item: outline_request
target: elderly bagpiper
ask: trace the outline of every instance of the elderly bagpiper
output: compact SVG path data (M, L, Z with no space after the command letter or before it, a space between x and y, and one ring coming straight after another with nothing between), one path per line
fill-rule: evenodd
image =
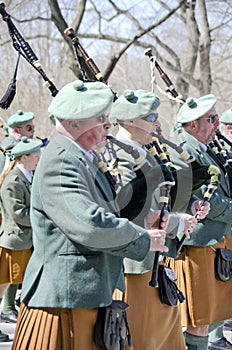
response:
M182 331L178 308L174 306L168 306L162 303L160 296L160 289L148 285L152 275L152 268L154 260L154 253L150 253L142 262L137 262L130 259L124 259L124 267L126 282L126 293L120 297L130 305L128 312L128 318L133 341L133 348L136 350L149 350L153 349L166 350L186 349L185 343ZM111 110L111 114L112 118L116 119L119 125L116 139L136 149L140 154L144 156L150 167L154 167L157 163L155 159L143 145L151 143L152 135L160 125L157 110L160 104L158 97L152 92L141 89L137 90L125 90L114 104ZM147 178L147 196L152 199L150 210L148 209L146 218L143 210L133 221L141 225L153 226L156 220L156 226L161 219L161 225L164 225L163 218L159 218L160 212L159 200L160 192L159 188L152 190L152 185L160 175L161 168L158 168L151 179ZM169 218L169 223L167 228L166 228L170 251L175 257L176 236L179 230L189 236L197 221L191 214L172 213ZM135 168L135 160L132 156L121 149L120 146L115 148L116 153L119 160L119 170L122 174L122 179L124 184L136 177ZM208 204L201 213L203 218L208 212ZM163 186L165 183L166 178L163 178ZM184 191L184 187L180 190ZM189 171L191 175L191 168Z
M143 260L150 250L160 249L166 251L164 230L146 230L125 219L121 219L118 214L119 209L114 199L114 194L104 174L100 169L92 151L100 144L104 142L110 126L108 114L113 101L113 93L104 83L75 81L63 87L52 101L49 107L50 117L55 120L57 133L43 152L35 173L32 190L32 206L31 215L34 250L26 271L22 288L22 300L12 349L24 350L37 347L44 350L57 349L96 350L94 330L98 313L101 308L110 305L115 287L124 290L123 268L122 263L124 257L139 260Z
M201 164L214 164L221 169L222 176L220 185L215 190L210 200L211 205L211 209L205 220L200 220L194 229L190 238L185 240L184 250L178 259L173 260L173 267L176 273L180 277L178 280L180 289L185 291L186 299L186 303L180 305L182 325L187 327L186 335L186 343L189 350L206 350L208 346L208 339L209 325L213 323L225 320L231 317L232 313L232 281L231 279L226 282L220 280L216 277L215 264L216 250L219 248L224 248L226 244L226 237L230 237L232 218L232 207L228 177L226 170L218 160L214 152L206 145L214 140L219 123L219 119L215 107L217 100L214 95L210 94L199 98L188 98L183 106L181 107L177 116L177 122L182 124L182 131L179 135L179 142L185 142L184 146L191 155ZM205 184L195 192L199 198L203 198L206 188ZM231 349L231 344L223 337L223 349ZM211 343L209 348L215 349Z

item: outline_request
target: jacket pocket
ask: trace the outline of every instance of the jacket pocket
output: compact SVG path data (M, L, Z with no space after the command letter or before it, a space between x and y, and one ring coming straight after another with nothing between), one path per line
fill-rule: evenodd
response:
M66 252L62 252L57 255L60 256L78 256L89 257L87 258L91 257L95 257L100 255L100 253L98 252L84 252L72 251L68 251Z
M25 232L20 229L21 228L14 227L8 227L5 231L9 237L11 234L14 234L18 236L22 235L22 234ZM3 232L4 234L4 231Z

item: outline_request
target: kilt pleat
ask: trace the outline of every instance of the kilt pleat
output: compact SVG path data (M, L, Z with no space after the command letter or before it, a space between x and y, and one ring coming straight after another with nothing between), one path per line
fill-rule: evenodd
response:
M59 349L58 344L61 345L59 337L59 324L58 320L59 316L54 314L52 315L40 310L40 311L43 315L43 317L45 320L43 327L41 325L41 332L39 340L39 343L42 343L42 348L46 349L53 350Z
M21 303L15 334L12 350L93 350L97 350L94 340L94 328L96 321L98 309L70 309L48 308L39 309L27 307L25 304Z
M33 329L33 332L31 332L31 336L30 341L32 344L37 344L39 332L42 316L42 313L40 311L38 312L37 313L34 318L34 324L31 329ZM35 347L34 350L36 347L35 345ZM30 331L30 328L29 329Z

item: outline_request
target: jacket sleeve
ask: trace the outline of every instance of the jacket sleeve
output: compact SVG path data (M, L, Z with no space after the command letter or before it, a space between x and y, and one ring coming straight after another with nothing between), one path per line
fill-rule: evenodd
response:
M11 182L7 182L6 186L3 186L1 193L2 205L4 206L5 210L7 210L16 224L21 225L27 227L31 227L30 216L30 208L25 202L25 185L23 184L19 181L9 181Z

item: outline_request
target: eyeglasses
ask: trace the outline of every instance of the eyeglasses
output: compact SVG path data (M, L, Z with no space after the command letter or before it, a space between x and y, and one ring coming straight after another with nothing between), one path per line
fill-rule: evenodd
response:
M158 113L153 113L148 116L141 119L144 120L148 122L153 123L158 119Z
M27 125L26 128L27 131L31 131L34 130L34 126L30 125Z
M33 130L34 130L35 126L34 128L34 125L26 125L25 129L27 129L25 130L29 132ZM20 126L17 127L20 129L22 129L22 127Z
M218 114L214 114L216 115L210 115L210 116L206 118L201 118L204 119L208 120L210 124L213 124L217 121L219 121L219 117Z
M110 116L107 114L102 114L101 116L97 117L97 120L102 124L104 124L108 118Z

